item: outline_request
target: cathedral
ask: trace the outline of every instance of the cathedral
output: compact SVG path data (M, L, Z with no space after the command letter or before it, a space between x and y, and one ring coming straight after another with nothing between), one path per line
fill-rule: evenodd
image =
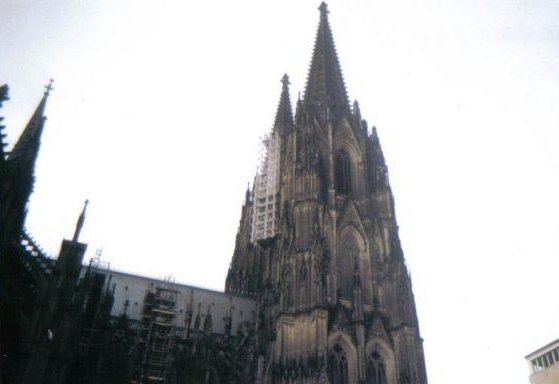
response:
M274 125L264 141L265 151L253 183L246 193L224 293L112 270L97 259L83 261L87 246L78 238L86 220L87 201L78 218L73 238L63 240L57 259L46 255L25 228L26 206L33 189L35 164L45 123L46 105L51 89L50 84L25 129L10 151L0 135L0 384L133 383L185 384L190 383L329 384L427 384L427 374L411 282L400 243L388 172L376 128L370 128L361 115L357 101L349 102L330 24L327 4L319 6L319 22L305 90L292 109L288 76L284 74ZM8 86L1 86L0 105L8 100Z

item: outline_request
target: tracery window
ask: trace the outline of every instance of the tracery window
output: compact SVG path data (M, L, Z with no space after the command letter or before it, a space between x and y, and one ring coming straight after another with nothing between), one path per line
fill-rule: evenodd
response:
M378 351L374 351L369 357L367 363L367 373L368 383L373 384L387 384L386 375L386 371L383 359L382 358Z
M353 291L353 277L356 263L359 259L359 249L354 238L352 236L348 236L341 241L338 254L339 286L341 293L341 297L351 299Z
M338 288L340 289L341 297L347 299L351 299L353 296L353 277L359 264L360 258L360 251L359 242L356 237L358 235L352 231L344 231L343 235L341 236L338 248L337 265L338 263Z
M330 384L349 384L348 365L347 358L344 350L339 344L335 344L329 354L328 359L328 375Z
M348 154L345 150L342 150L334 156L335 188L339 194L347 195L351 194L352 190L351 185L351 163L350 158Z

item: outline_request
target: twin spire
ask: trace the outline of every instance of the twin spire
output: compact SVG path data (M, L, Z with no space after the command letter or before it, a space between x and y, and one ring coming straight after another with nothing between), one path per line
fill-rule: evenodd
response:
M34 167L38 154L40 145L40 141L46 117L44 117L47 99L50 93L53 89L53 80L50 79L40 102L29 121L9 155L7 160L21 178L18 182L29 184L32 188ZM78 219L72 241L77 242L85 220L85 212L90 201L86 200L82 211Z
M281 80L282 84L282 89L280 99L277 110L273 128L274 130L278 130L281 132L293 126L293 116L289 93L289 77L285 73Z
M334 111L349 111L349 106L347 94L328 19L328 9L326 3L322 2L319 7L320 13L320 19L304 96L303 104L307 107L326 107ZM30 120L10 154L7 160L20 162L32 171L37 157L40 144L40 140L45 120L44 113L47 99L51 91L53 82L52 78L47 86L42 99ZM274 130L284 130L293 127L293 114L289 94L289 79L286 73L282 79L282 90L274 124ZM87 201L79 218L73 240L77 241L83 222L87 205Z

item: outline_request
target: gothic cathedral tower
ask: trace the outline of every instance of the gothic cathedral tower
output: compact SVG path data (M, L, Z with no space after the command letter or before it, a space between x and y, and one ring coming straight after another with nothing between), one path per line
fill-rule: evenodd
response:
M387 168L375 127L371 131L361 116L357 101L350 106L328 19L327 5L322 2L314 50L303 99L297 101L296 112L293 118L286 75L282 80L283 86L273 128L265 142L267 153L257 174L253 189L247 191L234 253L226 283L226 291L255 297L258 309L255 334L258 359L257 376L260 383L324 383L425 384L427 380L422 346L411 283L400 244Z

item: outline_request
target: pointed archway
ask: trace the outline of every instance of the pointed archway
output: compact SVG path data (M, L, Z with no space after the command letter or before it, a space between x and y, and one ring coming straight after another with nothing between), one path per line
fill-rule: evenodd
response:
M357 355L357 350L351 338L346 332L338 330L333 332L328 339L327 371L330 384L352 384L357 383L358 378Z

